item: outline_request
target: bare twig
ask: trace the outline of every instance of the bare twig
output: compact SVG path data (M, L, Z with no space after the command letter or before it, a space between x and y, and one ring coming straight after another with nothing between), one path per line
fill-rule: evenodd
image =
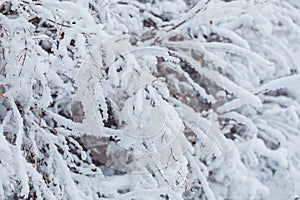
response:
M7 99L8 99L8 97L0 93L0 97ZM4 86L2 87L6 86L10 86L10 84L0 84L0 87Z
M70 25L66 25L62 23L57 22L53 20L47 18L46 20L58 25L69 28L71 28L71 26Z
M181 26L190 20L200 12L200 11L204 9L204 7L200 7L200 4L202 4L202 2L199 2L191 11L191 12L190 16L186 19L183 20L179 23L168 30L166 31L169 32L175 30L179 27ZM207 1L203 4L206 5L208 4L210 0L205 0ZM196 9L196 11L192 11L195 9ZM186 14L189 15L189 13ZM201 8L196 8L199 7Z

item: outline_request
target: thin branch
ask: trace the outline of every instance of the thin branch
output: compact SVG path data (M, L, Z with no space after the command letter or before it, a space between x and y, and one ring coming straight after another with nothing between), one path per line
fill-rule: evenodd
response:
M69 28L71 28L71 26L70 25L66 25L62 23L57 22L48 18L46 20L58 25Z
M169 32L175 30L190 20L194 17L201 11L206 7L203 7L206 6L209 2L211 0L207 0L204 4L204 6L201 5L199 5L203 3L201 1L195 5L195 7L189 12L192 14L187 13L187 15L191 15L188 18L183 20L179 23L168 30L166 31ZM196 9L195 13L193 10L195 10ZM198 8L199 7L201 8Z

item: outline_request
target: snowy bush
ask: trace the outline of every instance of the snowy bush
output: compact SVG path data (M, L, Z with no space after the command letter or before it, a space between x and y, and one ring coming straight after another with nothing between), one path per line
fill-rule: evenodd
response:
M300 37L300 3L296 0L240 0L232 1L210 0L189 0L159 1L145 0L105 1L92 0L82 1L13 0L0 2L0 187L0 199L298 199L300 192L300 125L299 121L300 111L300 46L298 41Z

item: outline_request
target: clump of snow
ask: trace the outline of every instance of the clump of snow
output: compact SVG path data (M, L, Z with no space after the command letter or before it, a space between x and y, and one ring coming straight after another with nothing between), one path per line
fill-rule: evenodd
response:
M33 0L19 1L14 0L0 2L0 199L230 199L298 199L300 192L300 94L298 90L300 86L300 49L298 41L300 37L300 5L298 0L251 1L191 0L161 1L142 0L108 1L89 0L59 1Z

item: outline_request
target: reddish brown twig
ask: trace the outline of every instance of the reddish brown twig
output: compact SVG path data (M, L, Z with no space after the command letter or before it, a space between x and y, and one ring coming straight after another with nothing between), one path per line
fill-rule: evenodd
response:
M185 19L179 23L168 30L166 31L169 32L175 30L179 27L181 26L190 20L195 16L202 10L204 9L202 8L200 8L196 10L191 16L186 19ZM208 4L210 0L208 0L205 2L205 6L206 5Z
M0 97L7 99L8 99L8 97L0 93ZM4 86L2 87L6 86L10 86L10 84L0 84L0 87Z
M70 25L66 25L62 23L57 22L53 20L47 18L46 20L58 25L69 28L71 28L71 26Z

